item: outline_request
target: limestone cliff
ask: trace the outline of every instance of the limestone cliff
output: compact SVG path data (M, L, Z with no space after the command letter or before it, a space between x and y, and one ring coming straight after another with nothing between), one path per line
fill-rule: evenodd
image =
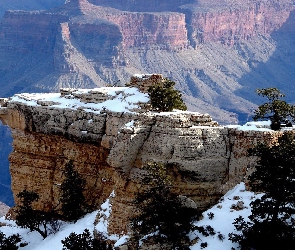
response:
M36 191L41 197L37 205L39 209L48 209L59 205L59 185L63 179L62 171L69 160L73 160L75 167L86 181L87 185L85 192L88 203L98 206L114 191L109 229L113 234L128 230L128 220L131 216L135 194L143 187L142 179L145 174L141 167L148 161L168 163L170 173L173 179L173 188L176 193L190 197L201 210L213 205L224 193L241 181L245 181L245 177L254 160L247 157L247 150L259 141L273 142L280 133L268 130L256 131L243 131L238 128L218 126L209 115L192 112L153 113L145 109L148 99L146 95L137 91L134 87L128 88L111 87L91 90L64 89L55 94L23 94L1 101L0 119L13 129L13 151L10 156L10 169L12 177L12 189L15 195L24 189Z

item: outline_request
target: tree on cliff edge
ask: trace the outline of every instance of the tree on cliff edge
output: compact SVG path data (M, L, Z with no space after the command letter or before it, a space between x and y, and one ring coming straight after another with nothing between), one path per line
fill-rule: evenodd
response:
M294 135L290 132L285 132L278 140L278 144L271 146L264 144L259 144L249 151L249 155L259 157L254 172L249 176L250 186L254 192L263 192L262 197L250 203L252 213L249 217L250 221L246 223L242 217L237 218L234 224L237 230L242 232L230 234L230 239L234 242L240 243L242 250L247 249L254 249L258 250L271 249L291 249L289 246L295 245L295 158L295 140Z
M81 217L87 213L86 202L83 192L85 187L85 180L81 178L78 172L74 169L73 162L69 161L66 165L63 173L65 177L64 181L61 185L61 204L62 202L61 209L63 214L65 218L70 221L77 221Z
M187 108L182 98L182 94L177 90L174 89L175 82L172 81L167 78L165 78L162 82L158 83L155 84L148 89L148 92L150 97L151 103L153 110L161 112L168 112L173 110L174 109L187 110Z
M267 119L271 119L271 129L276 130L280 129L282 123L286 123L287 126L292 126L290 120L294 121L295 109L293 105L286 103L282 98L286 96L276 88L265 88L261 89L257 89L256 91L260 97L261 96L266 97L269 101L259 106L258 107L253 118L254 120Z

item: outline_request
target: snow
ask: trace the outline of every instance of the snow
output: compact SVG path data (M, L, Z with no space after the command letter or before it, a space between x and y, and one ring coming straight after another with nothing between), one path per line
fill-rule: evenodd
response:
M235 231L233 224L235 218L242 216L247 220L247 218L251 213L249 203L255 199L261 197L262 194L255 194L252 192L245 190L245 183L241 183L225 194L216 205L203 213L203 219L195 222L195 225L200 226L204 226L208 225L212 226L217 233L216 235L206 237L196 232L191 232L190 237L192 239L199 235L200 240L190 248L193 250L201 250L201 243L207 242L208 246L204 249L209 250L230 250L232 247L237 249L238 245L228 240L228 234ZM112 192L109 198L101 205L101 209L88 214L75 223L63 223L58 233L49 235L45 240L37 233L17 227L13 221L6 220L4 217L0 218L0 223L6 223L9 225L7 226L0 227L0 230L8 236L18 233L22 236L23 240L29 244L25 247L21 249L25 250L62 250L62 245L61 241L71 233L74 232L80 235L87 228L93 233L94 228L108 238L115 241L115 247L123 244L129 239L129 235L108 235L108 220L111 213L112 205L112 198L116 196L114 192ZM244 201L244 209L238 211L231 208L232 205L237 203L239 201ZM226 238L222 241L218 239L218 234L219 232ZM99 215L98 225L94 226L94 222L97 215ZM209 219L208 213L210 213L211 211L214 215L213 219Z
M63 109L67 108L72 109L76 109L81 108L88 112L100 113L100 111L107 110L114 112L132 112L132 109L136 109L139 108L138 103L145 103L149 101L148 94L140 92L137 88L133 87L132 88L126 87L102 87L104 88L88 89L81 89L73 91L76 94L82 94L93 93L98 92L106 94L113 98L105 101L101 103L85 103L74 97L75 96L67 95L66 97L62 97L60 93L45 93L40 94L32 93L15 94L10 100L10 102L18 102L23 103L29 106L42 106L37 102L41 101L52 102L54 103L50 107L60 108Z
M124 125L126 127L133 127L134 125L134 120L133 120L129 122Z
M241 131L262 131L267 132L274 131L270 129L271 121L269 120L265 121L257 121L247 122L246 124L242 125L228 125L224 127L230 128L234 128ZM283 127L282 126L281 131L292 130L295 128L294 126L292 127Z
M142 78L148 78L154 74L134 74L133 77L136 77L141 79Z
M212 226L217 234L213 236L204 237L198 233L192 233L190 237L193 238L198 235L200 238L199 242L191 247L192 250L197 250L201 249L200 244L207 242L209 246L205 249L212 250L230 250L232 247L237 249L238 245L237 243L233 243L228 240L228 233L236 232L233 224L234 220L241 215L246 221L251 212L249 203L262 195L263 194L255 194L251 192L245 190L245 183L240 183L233 189L223 196L219 203L214 206L210 209L203 213L204 218L200 221L196 222L195 225L199 226L203 226L208 225ZM231 208L232 204L237 204L238 200L244 202L244 209L238 211ZM226 238L222 241L218 239L218 233L220 232ZM209 219L208 213L213 213L214 215L212 220Z

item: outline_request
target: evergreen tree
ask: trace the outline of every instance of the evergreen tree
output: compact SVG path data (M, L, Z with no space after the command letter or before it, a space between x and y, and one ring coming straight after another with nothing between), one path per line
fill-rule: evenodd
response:
M197 212L195 208L187 207L183 205L181 199L171 191L171 180L167 174L164 164L152 162L147 164L146 168L149 173L149 177L144 180L149 186L146 190L137 194L136 203L139 210L138 214L131 220L131 227L134 233L135 241L139 241L140 238L149 235L153 235L146 238L153 238L154 243L166 244L170 244L173 249L189 249L190 241L187 234L193 229L193 222L197 216Z
M239 234L230 234L230 239L234 242L239 242L242 249L255 249L259 250L270 249L291 249L287 246L295 244L295 222L294 218L295 212L295 146L294 133L286 132L278 139L278 143L272 146L265 144L259 144L248 152L252 156L257 156L258 160L254 172L249 176L250 185L254 191L265 192L262 197L251 202L252 215L248 217L251 221L247 222L241 217L237 218L234 224L237 230L242 232Z
M257 89L256 91L259 95L267 98L268 100L269 101L259 106L257 110L255 110L255 114L253 118L255 121L258 120L270 119L271 121L271 129L275 130L279 130L281 128L281 124L285 122L287 126L292 126L291 121L289 120L294 120L295 108L294 106L287 103L283 100L281 99L286 96L282 93L276 88L267 88L263 89Z
M8 237L2 232L0 232L0 249L3 250L15 250L19 249L18 245L21 241L21 238L19 234L14 234Z
M98 238L93 238L88 229L85 229L83 233L81 234L72 233L62 241L63 246L62 250L111 250L112 248L110 244L107 244L106 239L102 235L98 235Z
M187 110L187 108L185 104L182 99L182 96L180 92L174 89L175 82L172 81L166 78L161 83L157 83L150 87L148 91L150 98L152 107L155 111L164 112L171 111L174 109Z
M63 173L65 177L64 181L61 185L61 204L62 202L61 208L63 215L67 220L72 221L76 221L80 218L87 213L85 197L84 198L83 192L85 185L85 180L81 178L78 172L74 169L72 160L66 164L64 172Z
M48 235L48 227L50 226L50 222L52 218L52 213L33 209L32 207L32 203L38 201L40 196L36 193L31 191L24 190L18 194L17 195L17 196L20 200L20 205L17 205L15 210L16 214L16 218L15 220L17 225L23 228L28 228L32 231L36 231L45 239Z

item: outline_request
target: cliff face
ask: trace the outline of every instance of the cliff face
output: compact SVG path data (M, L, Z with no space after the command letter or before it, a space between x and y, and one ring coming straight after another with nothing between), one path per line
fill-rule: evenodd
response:
M13 129L13 151L10 156L10 167L12 178L12 189L15 195L24 189L35 191L41 196L37 208L46 210L59 205L59 185L64 178L62 172L67 162L72 159L75 167L87 183L85 193L88 203L98 207L109 195L113 190L115 194L112 203L112 211L109 228L111 233L120 233L128 230L128 220L133 213L135 194L143 188L142 179L146 173L142 168L145 163L151 161L161 162L169 164L168 170L173 179L173 189L178 194L184 195L193 200L200 209L205 209L212 205L227 191L241 181L245 181L245 177L254 160L247 157L247 149L253 146L257 141L272 142L280 134L269 131L242 131L237 128L221 127L207 114L189 112L155 113L147 112L143 108L148 100L143 93L141 99L136 99L135 88L103 88L90 91L64 90L60 94L48 95L18 95L7 101L3 101L0 111L0 119ZM129 105L119 111L114 109L119 99L122 106ZM136 110L140 112L130 112Z
M270 34L274 31L278 30L287 19L293 7L292 3L288 1L277 2L275 3L271 1L249 1L240 6L229 6L229 8L222 8L215 11L207 11L203 12L196 9L194 11L188 10L189 22L192 28L191 39L197 44L218 41L225 44L232 45L241 40L250 40L253 36Z
M165 0L151 0L147 2L148 1L140 0L92 0L88 1L96 5L104 6L108 6L122 10L128 11L143 12L151 12L172 11L177 11L180 5L187 4L195 2L194 0L169 0L171 1Z
M6 10L30 10L49 9L64 4L65 1L63 0L41 0L43 1L35 0L27 0L25 3L18 0L12 0L8 1L2 1L0 4L0 16L2 17L4 14Z

